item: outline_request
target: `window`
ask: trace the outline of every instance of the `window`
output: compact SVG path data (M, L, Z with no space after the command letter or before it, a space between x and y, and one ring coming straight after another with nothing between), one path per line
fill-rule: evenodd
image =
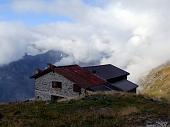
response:
M62 83L61 82L53 81L52 82L52 88L54 88L59 89L57 88L61 89L62 87Z
M74 84L73 87L73 91L76 92L82 93L81 92L81 88L78 86Z

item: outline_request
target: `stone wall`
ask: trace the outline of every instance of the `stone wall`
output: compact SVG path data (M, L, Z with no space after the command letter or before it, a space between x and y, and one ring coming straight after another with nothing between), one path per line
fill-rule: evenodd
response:
M73 85L74 83L63 76L56 73L51 72L47 74L40 77L35 80L35 96L37 100L49 100L51 99L51 95L53 95L60 96L65 98L72 97L80 96L78 92L74 92L73 89ZM62 82L62 89L58 89L52 88L52 81L55 81ZM82 89L81 90L81 95L84 95L84 91L86 90Z

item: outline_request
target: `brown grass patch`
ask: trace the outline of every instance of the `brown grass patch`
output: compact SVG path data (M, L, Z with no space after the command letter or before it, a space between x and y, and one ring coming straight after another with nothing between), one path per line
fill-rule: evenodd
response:
M139 110L135 107L124 107L126 108L122 108L119 114L122 116L124 116L129 115L133 113L137 113L138 111Z

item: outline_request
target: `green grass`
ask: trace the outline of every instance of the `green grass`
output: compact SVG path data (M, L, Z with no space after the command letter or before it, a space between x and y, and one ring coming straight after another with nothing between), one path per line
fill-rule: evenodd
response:
M151 99L139 95L127 94L122 94L118 94L110 95L95 95L84 98L80 100L73 100L66 102L54 103L56 102L29 102L4 105L0 105L0 127L115 127L122 127L131 126L144 125L147 119L159 119L163 118L168 121L170 118L170 105L164 103L156 102Z

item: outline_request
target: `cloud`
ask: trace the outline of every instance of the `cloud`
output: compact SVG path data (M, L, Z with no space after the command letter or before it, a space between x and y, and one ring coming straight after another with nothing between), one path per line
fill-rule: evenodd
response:
M170 24L169 6L170 2L167 0L147 0L139 1L133 0L129 1L119 0L107 1L103 6L95 4L92 5L80 0L70 0L69 2L66 0L52 0L49 2L45 0L14 0L10 7L17 13L24 13L22 14L30 13L60 15L71 17L76 22L54 22L45 24L41 24L33 27L29 27L21 23L0 22L0 36L1 40L0 43L1 47L0 54L0 65L6 64L21 58L26 51L30 54L36 54L40 52L35 48L46 50L50 50L50 49L62 51L70 55L62 59L57 65L62 64L83 63L81 62L89 63L98 61L102 64L106 63L110 63L127 70L131 73L130 80L137 81L142 76L148 73L153 68L170 60L170 52L169 48L170 44L169 30Z
M39 14L44 13L55 15L64 15L74 17L82 17L82 13L84 12L85 14L88 9L88 7L83 1L79 0L46 0L14 0L11 5L11 8L15 11L19 13L35 13Z
M1 47L0 54L0 65L8 63L22 57L24 53L25 49L26 48L28 43L27 42L27 29L23 26L19 24L15 23L0 22L0 49Z
M41 12L45 9L45 6L47 2L40 0L35 0L37 1L33 0L14 0L12 3L11 7L13 7L11 8L18 12L22 12L22 13L30 11L35 13L36 11L36 13Z

